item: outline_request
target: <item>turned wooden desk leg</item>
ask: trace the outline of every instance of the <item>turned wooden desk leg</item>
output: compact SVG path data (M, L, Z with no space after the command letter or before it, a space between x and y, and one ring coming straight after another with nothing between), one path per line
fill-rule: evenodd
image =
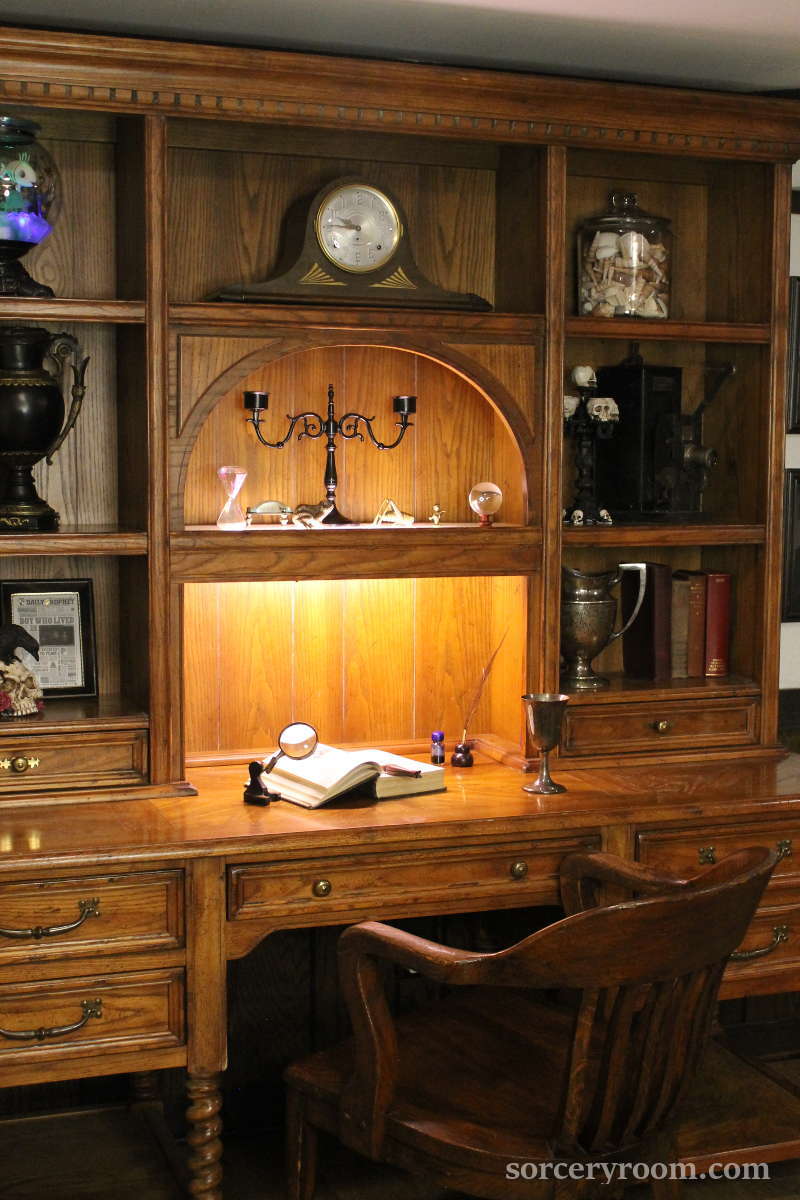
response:
M187 889L187 989L188 1066L187 1092L189 1101L187 1139L190 1147L188 1193L204 1200L222 1200L221 1073L227 1065L225 917L225 891L224 864L214 859L194 860L188 868Z
M187 1092L189 1099L187 1140L191 1149L188 1162L189 1174L189 1194L208 1200L222 1200L221 1182L222 1178L222 1141L220 1135L222 1130L221 1109L220 1073L190 1076L187 1081Z

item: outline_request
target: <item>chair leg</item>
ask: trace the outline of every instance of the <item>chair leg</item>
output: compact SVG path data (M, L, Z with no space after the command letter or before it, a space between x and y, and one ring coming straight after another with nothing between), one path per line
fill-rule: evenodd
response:
M317 1130L306 1120L305 1103L304 1098L293 1088L289 1088L287 1103L287 1149L286 1153L287 1193L288 1200L312 1200L315 1190L316 1178Z

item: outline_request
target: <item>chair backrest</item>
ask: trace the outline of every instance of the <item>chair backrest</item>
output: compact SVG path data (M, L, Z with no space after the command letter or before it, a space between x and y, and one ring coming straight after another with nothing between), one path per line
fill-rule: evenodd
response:
M602 1154L629 1147L666 1124L695 1072L710 1028L720 983L728 957L742 941L776 861L775 852L756 848L738 852L695 879L668 884L669 894L581 911L535 934L507 950L483 958L478 978L470 980L484 985L564 988L577 990L574 1031L559 1126L551 1132L560 1153ZM582 866L590 876L593 855L584 855Z

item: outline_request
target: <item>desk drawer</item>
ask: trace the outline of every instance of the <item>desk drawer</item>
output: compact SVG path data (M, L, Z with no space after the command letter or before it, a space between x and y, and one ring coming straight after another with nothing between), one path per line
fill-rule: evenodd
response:
M0 794L37 791L61 788L65 789L137 783L145 782L147 778L148 736L145 729L99 730L84 733L71 731L67 741L63 735L37 734L21 730L0 739Z
M87 978L0 986L0 1065L88 1056L97 1052L132 1051L143 1052L177 1047L184 1043L184 980L182 971L174 969L118 974L99 979Z
M797 874L800 868L800 822L796 823L758 824L700 828L694 831L641 833L637 835L637 859L648 866L690 876L698 873L703 867L719 861L730 853L753 846L767 846L777 849L780 857L773 874L773 879Z
M725 974L728 980L740 976L792 967L800 963L800 888L776 888L771 895L775 904L761 905L749 927L745 938L737 950L738 955L744 954L749 957L732 959Z
M17 961L41 961L45 959L169 949L183 945L183 874L179 869L125 874L30 880L0 884L0 964Z
M680 703L670 702L631 705L624 708L609 704L585 709L578 705L566 710L562 743L562 755L614 755L662 749L691 749L701 744L707 747L755 744L757 737L758 702L752 698L734 698L710 703L702 701Z
M328 921L334 924L336 915L344 912L344 920L358 920L376 914L392 915L444 911L558 902L558 869L563 856L577 849L600 849L600 837L588 836L523 843L518 840L472 848L369 854L230 866L228 881L228 916L233 920L274 917L289 925Z

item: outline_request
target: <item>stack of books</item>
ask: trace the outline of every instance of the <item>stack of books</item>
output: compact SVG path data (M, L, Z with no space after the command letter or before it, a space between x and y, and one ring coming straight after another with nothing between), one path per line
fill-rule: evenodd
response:
M623 636L623 667L625 674L634 678L665 680L670 678L719 677L729 674L732 576L725 572L679 570L674 572L667 564L648 562L645 596L637 618ZM638 593L638 576L631 572L623 574L621 599L622 617L625 622L633 611Z

